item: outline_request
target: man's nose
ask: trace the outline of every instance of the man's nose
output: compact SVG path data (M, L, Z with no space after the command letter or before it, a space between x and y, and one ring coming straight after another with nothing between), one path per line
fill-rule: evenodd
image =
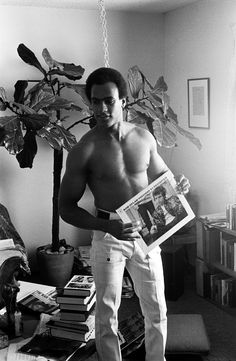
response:
M108 108L107 104L103 101L101 103L101 107L102 111L107 111L108 109Z

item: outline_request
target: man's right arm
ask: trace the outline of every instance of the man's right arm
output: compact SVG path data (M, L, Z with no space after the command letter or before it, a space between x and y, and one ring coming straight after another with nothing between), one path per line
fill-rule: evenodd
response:
M136 226L132 226L132 224L125 224L120 220L107 220L95 217L86 210L77 205L84 194L87 183L87 171L88 151L78 144L75 148L72 149L68 155L66 165L66 170L60 186L59 205L59 212L62 219L66 222L76 227L91 230L100 230L111 234L117 238L127 240L135 239L137 235L137 230L141 230Z
M87 211L84 209L78 206L78 203L84 194L86 188L87 180L87 167L88 153L83 145L77 144L69 153L67 158L66 165L66 170L62 180L60 188L59 201L59 212L62 219L66 222L76 227L80 228L93 230L98 229L102 230L105 225L105 220L99 220Z

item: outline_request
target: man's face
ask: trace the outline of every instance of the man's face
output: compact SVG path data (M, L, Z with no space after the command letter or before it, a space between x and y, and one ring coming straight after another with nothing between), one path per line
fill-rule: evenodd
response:
M164 200L165 200L163 195L160 193L158 195L157 193L154 197L155 203L157 205L162 205L164 204Z
M125 103L125 99L119 99L119 94L117 86L112 82L108 82L101 85L93 84L91 91L91 106L94 113L95 118L97 122L98 126L110 127L118 123L123 120L122 107Z

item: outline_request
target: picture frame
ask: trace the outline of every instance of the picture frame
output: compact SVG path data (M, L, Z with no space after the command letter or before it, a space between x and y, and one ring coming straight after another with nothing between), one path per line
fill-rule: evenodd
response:
M154 181L147 187L121 206L116 211L124 223L136 222L139 221L141 226L141 230L138 235L137 242L146 256L151 251L162 243L191 220L196 217L195 215L183 194L177 192L177 185L173 173L168 171ZM163 200L158 199L158 193L163 195L163 187L164 189L165 204ZM163 211L163 205L168 212Z
M190 128L195 128L210 129L210 106L209 102L210 96L210 78L197 78L193 79L187 79L188 97L188 124Z

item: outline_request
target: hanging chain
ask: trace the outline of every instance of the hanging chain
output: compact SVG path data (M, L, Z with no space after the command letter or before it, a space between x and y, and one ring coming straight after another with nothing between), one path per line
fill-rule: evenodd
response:
M102 37L104 53L104 63L105 67L109 67L109 58L108 41L107 30L106 13L105 4L104 0L98 0L98 4L100 9L100 19L102 27Z

